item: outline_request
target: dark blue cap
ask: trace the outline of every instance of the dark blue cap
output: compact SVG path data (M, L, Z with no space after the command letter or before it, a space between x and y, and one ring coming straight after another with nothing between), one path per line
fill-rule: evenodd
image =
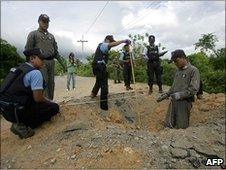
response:
M44 58L42 50L39 48L32 48L34 49L26 50L23 52L25 56L29 57L30 56L35 55L39 57L39 58L43 60Z

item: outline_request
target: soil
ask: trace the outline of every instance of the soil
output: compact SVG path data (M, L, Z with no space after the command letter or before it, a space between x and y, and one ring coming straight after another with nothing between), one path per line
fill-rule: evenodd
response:
M134 90L130 91L126 91L123 83L119 84L114 84L112 80L109 80L109 111L103 111L99 109L99 96L92 99L89 96L95 81L93 77L76 77L76 90L66 91L66 76L55 77L55 95L54 99L60 106L60 113L56 116L52 118L50 122L46 122L40 127L36 129L33 137L26 139L21 139L10 132L10 123L1 118L1 168L15 169L22 168L60 168L64 169L73 168L115 168L119 169L128 168L156 168L160 169L174 168L183 169L187 168L191 169L196 168L221 168L225 165L208 167L205 164L207 158L223 158L225 161L225 94L210 94L204 93L204 99L195 101L191 112L190 121L190 126L186 129L172 129L164 127L164 121L168 106L170 100L165 100L159 103L156 100L159 94L155 85L153 95L148 95L148 89L147 84L141 83L131 84ZM164 86L164 91L170 87Z

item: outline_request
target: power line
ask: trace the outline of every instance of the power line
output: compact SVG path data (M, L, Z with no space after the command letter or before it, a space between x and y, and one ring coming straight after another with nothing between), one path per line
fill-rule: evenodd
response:
M129 26L140 18L142 18L140 17L138 18L137 18L134 20L128 23L126 28L124 28L116 33L117 34L118 34L125 31L127 28ZM153 7L154 2L152 2L148 4L144 9L146 9L146 10L150 8L152 5Z
M120 31L119 31L115 34L119 34L127 30L132 29L136 24L134 23L140 20L145 17L146 17L146 14L151 10L149 8L153 7L154 3L154 2L150 4L145 8L148 10L144 15L143 15L134 20L128 24L127 23L127 27L126 27ZM159 8L161 4L159 2L159 4L158 8L157 5L156 3L156 6L157 8L156 8L154 9L158 9ZM130 27L131 26L133 27Z
M110 1L111 0L108 0L102 9L97 16L93 22L87 30L85 34L87 34L92 27L96 22L97 20L101 15L103 11L107 5Z

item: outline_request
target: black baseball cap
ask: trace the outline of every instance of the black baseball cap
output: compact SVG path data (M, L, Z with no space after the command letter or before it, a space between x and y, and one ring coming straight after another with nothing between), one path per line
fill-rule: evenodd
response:
M43 21L50 22L49 16L45 14L41 14L38 19L38 21L42 20Z
M105 41L107 39L111 42L116 42L113 37L113 35L108 35L105 37Z
M182 49L178 49L172 52L171 53L171 58L169 62L167 63L172 63L174 61L178 58L186 58L186 56L183 50Z
M155 36L154 35L150 35L149 37L149 41L151 39L155 39Z
M26 57L29 57L33 55L37 55L42 61L44 58L43 53L41 49L39 48L32 48L34 49L26 50L23 52Z

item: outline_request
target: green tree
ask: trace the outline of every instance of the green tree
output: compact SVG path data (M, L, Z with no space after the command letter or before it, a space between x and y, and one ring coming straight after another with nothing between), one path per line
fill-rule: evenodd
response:
M199 49L203 52L211 51L216 55L218 56L216 49L215 51L216 42L218 42L218 40L216 36L216 35L213 34L213 33L210 33L206 34L202 34L202 36L198 41L198 42L193 45L195 45L195 49Z
M55 71L55 75L61 75L65 74L63 69L60 63L56 60L55 63L55 69L54 67ZM67 60L66 62L66 59L62 57L63 62L66 67Z
M220 70L224 71L225 67L226 60L225 55L225 48L220 48L222 49L218 49L217 52L217 56L211 55L210 58L210 62L214 70Z
M6 40L0 39L1 43L1 49L0 58L1 60L0 65L0 81L5 78L5 77L8 73L11 68L14 67L18 66L21 63L25 62L25 58L22 58L17 52L17 48L9 44Z

